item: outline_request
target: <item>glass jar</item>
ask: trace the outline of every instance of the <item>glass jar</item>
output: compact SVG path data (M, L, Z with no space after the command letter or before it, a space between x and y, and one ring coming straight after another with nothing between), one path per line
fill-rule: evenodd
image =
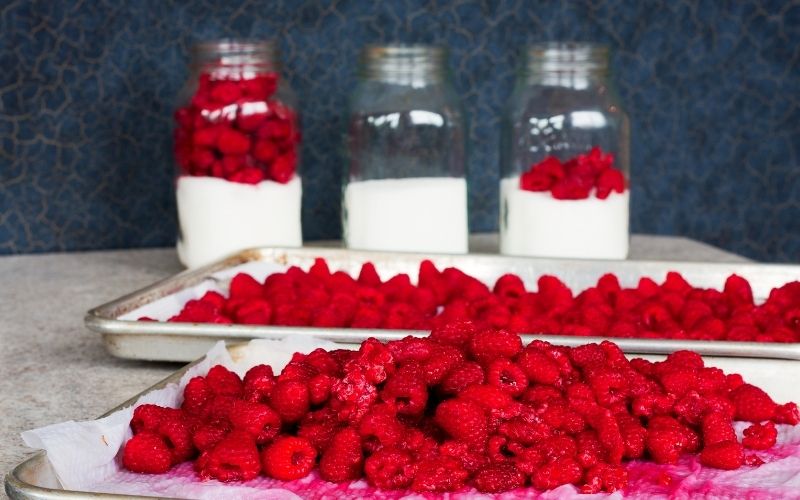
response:
M452 85L447 64L447 51L440 46L369 46L362 51L359 82L352 95L348 138L349 170L343 185L342 220L345 245L349 248L372 250L453 253L466 253L468 240L467 187L465 176L465 123L458 97Z
M548 257L623 259L627 257L629 245L629 122L611 83L609 68L609 50L606 46L578 43L548 43L530 47L509 102L503 126L501 153L502 173L500 191L500 249L503 254Z
M300 246L302 242L301 219L302 180L297 172L300 132L293 93L280 75L276 48L272 42L224 40L196 44L193 48L190 77L181 93L180 104L175 113L174 149L177 166L176 197L180 232L177 245L178 256L186 267L200 266L240 250L260 246Z

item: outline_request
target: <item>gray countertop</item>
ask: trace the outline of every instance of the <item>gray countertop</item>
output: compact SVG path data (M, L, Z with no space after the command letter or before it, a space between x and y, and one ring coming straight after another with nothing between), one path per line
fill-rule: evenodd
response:
M4 475L30 452L18 437L21 431L67 420L86 420L99 415L160 380L178 368L177 364L130 361L113 358L105 352L99 335L83 328L83 315L89 309L181 270L173 249L146 249L56 254L26 255L0 257L0 427L0 474ZM632 238L631 259L648 259L741 262L744 258L686 238L636 235ZM497 248L496 235L475 235L471 241L472 251L491 252Z

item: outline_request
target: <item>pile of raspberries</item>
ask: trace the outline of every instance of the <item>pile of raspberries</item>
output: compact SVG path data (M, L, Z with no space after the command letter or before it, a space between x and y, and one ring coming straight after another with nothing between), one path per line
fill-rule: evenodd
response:
M588 153L579 155L563 163L557 157L549 156L537 163L531 165L530 169L520 176L520 189L535 192L550 192L554 198L562 200L571 200L586 199L593 195L599 199L604 200L613 192L622 193L626 190L626 180L622 172L614 166L614 158L612 153L605 153L598 147L593 147Z
M627 358L613 342L569 348L536 341L524 348L519 335L503 330L484 330L469 322L457 322L433 330L428 338L409 337L384 344L374 339L365 340L357 351L317 349L308 354L296 354L277 377L268 365L254 366L243 379L220 365L187 383L180 410L143 404L135 409L131 423L134 434L124 447L123 465L131 471L161 474L180 462L191 460L200 479L247 481L262 475L287 482L303 478L316 469L322 479L336 483L363 479L379 489L431 492L464 491L469 487L491 493L531 486L541 491L572 483L583 493L620 490L627 485L626 461L638 459L673 465L684 455L697 455L701 464L723 470L764 464L757 452L776 445L777 424L797 425L800 417L796 403L778 405L762 390L743 381L741 376L705 366L702 357L691 351L676 351L663 362ZM738 442L733 421L752 422Z
M199 299L188 301L180 312L168 321L265 325L429 330L453 321L469 320L483 327L504 329L524 333L619 337L776 342L800 342L800 282L793 282L772 290L764 304L756 305L749 282L736 275L729 276L722 290L694 288L676 272L670 272L662 284L643 277L635 288L622 288L613 273L602 276L595 285L575 295L559 278L545 275L539 278L536 292L527 291L521 279L512 273L500 277L492 289L454 267L440 271L428 260L420 264L418 285L413 285L408 275L399 274L383 282L371 263L364 264L356 280L343 271L331 272L324 260L318 258L308 273L297 267L269 276L263 284L243 273L233 277L227 298L216 292L209 292Z
M265 180L287 183L295 174L297 162L297 144L301 141L296 112L274 97L279 77L276 73L266 73L246 76L227 73L223 76L204 72L199 79L197 90L187 106L179 108L175 114L174 153L182 175L217 177L240 183L255 184Z

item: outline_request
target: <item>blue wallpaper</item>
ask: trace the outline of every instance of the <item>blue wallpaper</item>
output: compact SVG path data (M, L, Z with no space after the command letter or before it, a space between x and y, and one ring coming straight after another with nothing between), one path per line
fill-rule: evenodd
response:
M497 228L498 118L509 92L522 47L533 41L582 40L606 42L615 49L615 76L633 123L633 231L691 236L758 259L796 261L800 253L800 10L798 2L654 0L534 1L291 1L106 1L6 0L0 12L0 253L171 245L175 237L170 128L174 99L186 76L188 51L192 41L222 37L275 37L280 43L288 77L300 100L304 127L304 234L309 239L339 236L339 177L344 165L339 145L344 129L347 93L354 83L357 52L364 44L382 42L432 42L450 46L452 70L470 116L471 157L468 164L472 230L486 231Z

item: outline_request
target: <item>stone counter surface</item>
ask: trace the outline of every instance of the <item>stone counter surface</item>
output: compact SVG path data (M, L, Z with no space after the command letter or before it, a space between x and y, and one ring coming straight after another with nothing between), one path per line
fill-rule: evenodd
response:
M180 364L120 360L106 353L99 335L83 327L83 316L88 309L182 270L173 249L145 249L76 253L8 256L0 258L0 397L0 472L3 476L30 453L19 436L21 431L67 420L82 420L94 418L157 382L179 368ZM746 260L738 256L686 238L636 235L632 238L631 259L650 259L741 262ZM488 253L497 247L496 235L477 235L471 239L471 249Z

